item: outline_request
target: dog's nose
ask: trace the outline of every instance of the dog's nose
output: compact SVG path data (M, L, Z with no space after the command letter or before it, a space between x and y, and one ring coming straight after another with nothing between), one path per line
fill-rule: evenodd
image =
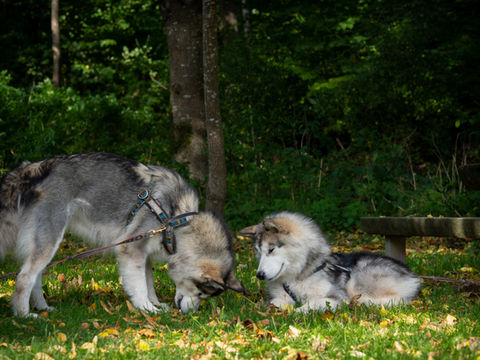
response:
M258 271L256 274L257 278L261 280L265 280L265 273L262 271Z

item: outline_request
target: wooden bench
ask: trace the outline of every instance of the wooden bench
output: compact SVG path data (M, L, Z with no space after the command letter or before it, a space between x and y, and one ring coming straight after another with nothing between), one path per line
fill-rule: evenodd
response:
M406 238L414 236L426 236L447 237L480 239L480 217L448 217L444 218L424 217L364 217L360 219L362 229L369 234L376 234L386 236L385 249L386 255L405 262L406 254L405 250L406 246Z
M360 219L362 229L369 234L385 235L386 239L385 248L386 255L390 256L405 263L406 254L405 250L407 238L413 236L426 236L468 238L480 239L480 218L476 217L450 217L444 218L422 217L364 217ZM472 164L464 166L459 169L459 174L464 185L471 190L480 190L480 164Z

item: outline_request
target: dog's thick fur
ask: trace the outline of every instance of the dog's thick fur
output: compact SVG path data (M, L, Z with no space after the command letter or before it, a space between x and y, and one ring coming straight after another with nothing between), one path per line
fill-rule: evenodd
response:
M323 233L313 220L297 213L281 212L265 217L261 223L242 229L241 234L255 236L255 250L259 263L257 277L267 282L270 302L279 307L300 301L302 305L298 310L304 312L310 310L324 310L329 307L335 308L344 302L354 299L360 304L383 305L388 306L409 302L418 294L420 282L406 265L392 258L367 252L341 253L333 253Z
M0 183L0 261L8 251L13 253L23 264L17 278L15 291L11 301L14 314L20 316L36 316L30 312L29 300L39 310L49 309L42 292L42 271L54 256L67 230L97 245L106 246L140 233L159 228L161 224L146 206L141 207L128 225L127 217L138 199L137 195L153 181L152 196L158 201L169 216L198 211L198 198L196 193L180 175L173 171L159 166L147 165L112 154L98 153L82 154L58 156L34 163L24 163L6 175ZM169 274L176 284L175 304L184 312L197 308L202 299L218 294L228 288L243 292L243 288L233 272L234 260L231 235L224 223L212 213L201 212L191 218L190 224L175 229L176 252L170 255L161 244L162 235L116 247L115 252L124 288L134 306L152 313L169 307L165 304L160 303L155 293L151 261L167 261L169 266Z

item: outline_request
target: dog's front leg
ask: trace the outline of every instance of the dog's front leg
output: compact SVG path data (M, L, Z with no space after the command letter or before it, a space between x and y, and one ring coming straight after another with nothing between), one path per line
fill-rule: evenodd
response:
M125 245L117 253L119 272L123 282L123 286L133 305L139 309L154 313L159 310L151 301L149 298L149 291L147 283L146 267L147 257L144 252L131 245ZM153 274L151 280L153 283Z
M296 301L286 292L281 282L270 282L268 285L268 291L269 299L270 303L280 308L284 306L289 304L294 305Z
M309 299L307 298L302 306L296 309L296 312L307 313L308 311L315 310L325 311L328 310L335 310L342 304L342 300L334 298L327 298Z
M154 285L154 281L152 265L150 258L148 258L147 261L145 270L147 283L148 295L149 300L156 306L165 311L169 310L169 306L165 303L160 303L157 297Z

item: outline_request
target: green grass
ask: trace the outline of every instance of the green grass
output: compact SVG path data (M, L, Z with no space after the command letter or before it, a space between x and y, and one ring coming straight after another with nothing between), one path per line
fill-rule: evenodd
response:
M254 277L256 265L250 241L238 238L236 242L238 268L236 273L248 290L248 296L228 292L219 297L206 301L198 311L185 315L175 309L153 316L131 309L119 282L114 260L107 257L98 257L62 264L48 270L44 279L44 289L48 302L58 310L50 313L42 313L38 320L12 317L9 301L14 288L14 279L2 280L0 286L0 359L60 359L65 358L120 359L157 358L230 359L348 359L353 358L376 359L392 358L407 359L480 359L480 291L479 287L424 281L421 295L411 305L385 309L374 307L346 305L334 312L312 312L306 315L266 306L264 286ZM408 264L419 274L480 280L479 244L474 242L427 238L408 242ZM383 240L359 233L339 233L332 237L332 243L339 251L364 249L382 252ZM174 284L168 277L166 267L158 264L155 269L157 290L160 298L173 306ZM64 245L56 257L60 258L79 250L82 244L75 241L71 248ZM3 272L13 271L17 265L7 261L2 268Z

